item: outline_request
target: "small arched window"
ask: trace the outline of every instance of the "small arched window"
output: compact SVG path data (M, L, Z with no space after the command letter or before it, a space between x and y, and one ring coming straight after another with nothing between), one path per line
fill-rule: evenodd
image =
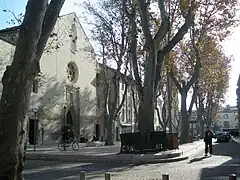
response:
M77 29L75 24L72 24L71 27L71 50L74 52L78 51L77 50Z

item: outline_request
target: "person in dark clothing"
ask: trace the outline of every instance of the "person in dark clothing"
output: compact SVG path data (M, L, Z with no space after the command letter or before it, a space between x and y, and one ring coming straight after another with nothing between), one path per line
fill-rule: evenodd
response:
M213 134L209 127L208 126L205 132L204 143L205 141L205 156L207 156L208 152L208 146L209 148L209 152L211 156L212 154L212 140Z
M65 142L72 142L74 138L73 128L69 125L65 125L64 127L63 125L62 132L62 141Z

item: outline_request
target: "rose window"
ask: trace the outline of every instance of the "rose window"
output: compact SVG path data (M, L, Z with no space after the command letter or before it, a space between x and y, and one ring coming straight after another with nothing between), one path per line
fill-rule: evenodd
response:
M74 62L70 62L67 66L67 78L70 82L74 82L73 83L77 81L78 76L78 72L76 64Z

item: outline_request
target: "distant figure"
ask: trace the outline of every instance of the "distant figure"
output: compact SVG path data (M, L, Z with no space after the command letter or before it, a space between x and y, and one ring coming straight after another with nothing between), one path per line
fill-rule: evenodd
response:
M92 142L93 140L93 142L98 140L96 136L93 136Z
M73 142L74 138L74 135L72 127L69 125L65 125L64 127L63 125L62 132L62 141L68 143Z
M207 156L208 152L208 146L209 148L209 152L211 156L212 154L212 142L213 134L209 127L208 126L205 132L204 143L205 141L205 156Z
M41 131L42 140L42 144L43 146L44 136L44 128L42 126Z
M82 135L80 135L80 143L84 143L88 142L88 139Z

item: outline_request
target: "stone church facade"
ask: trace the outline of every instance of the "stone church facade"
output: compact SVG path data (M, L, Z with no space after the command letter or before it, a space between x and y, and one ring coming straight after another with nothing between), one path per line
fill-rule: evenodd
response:
M75 13L72 13L59 17L52 34L48 41L40 63L41 72L35 80L33 84L33 92L32 92L28 115L29 119L29 129L35 128L38 129L38 141L47 144L57 142L60 136L60 130L63 125L69 124L73 125L75 133L77 137L84 136L90 140L95 133L95 126L97 118L96 99L96 61L93 48L90 43ZM10 64L12 60L17 39L19 27L11 28L0 30L0 57L1 61L0 68L0 76L2 76L5 70L6 66Z

